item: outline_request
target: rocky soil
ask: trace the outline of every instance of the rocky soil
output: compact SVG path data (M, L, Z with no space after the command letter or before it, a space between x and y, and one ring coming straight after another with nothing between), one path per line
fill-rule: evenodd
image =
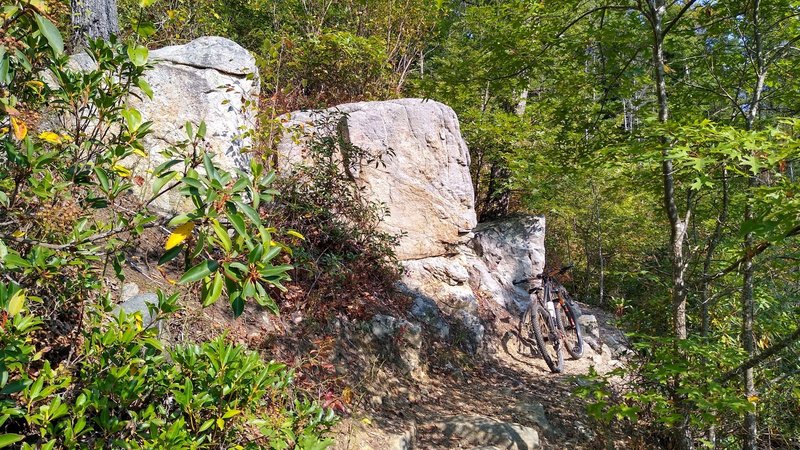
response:
M581 360L566 360L564 373L552 374L539 356L520 344L513 332L513 317L503 317L498 321L502 339L491 340L477 357L457 357L440 348L423 360L428 370L404 376L393 376L389 367L377 368L370 383L365 383L366 393L347 418L337 428L335 449L519 449L540 449L648 448L636 439L625 435L623 430L608 430L591 419L585 411L586 401L572 394L580 381L578 376L586 374L591 366L601 374L623 365L628 351L623 334L613 326L614 318L601 310L581 304L586 324L598 323L598 327L589 330L589 337L602 345L602 354L587 346Z

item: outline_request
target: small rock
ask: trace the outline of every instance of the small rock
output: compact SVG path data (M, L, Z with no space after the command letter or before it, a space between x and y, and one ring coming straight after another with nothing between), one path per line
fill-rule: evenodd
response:
M422 330L420 326L403 319L399 319L391 316L383 315L375 315L370 323L370 328L373 335L399 356L399 362L402 367L413 376L419 375L420 369L420 350L422 346Z
M121 286L119 297L121 302L124 302L139 294L140 290L138 284L130 282L126 282Z
M376 408L380 408L383 404L383 399L381 396L377 395L372 395L369 399L369 403L371 407Z
M548 419L543 408L542 404L534 401L529 401L526 399L523 399L508 410L516 417L523 418L532 421L543 431L548 435L553 435L555 431Z
M479 416L457 416L434 425L448 438L451 439L456 438L467 442L472 445L479 446L494 446L506 449L527 450L542 448L538 433L535 429L514 423L498 421L487 417Z
M603 350L602 346L594 337L588 336L584 336L583 339L584 339L584 343L595 352L598 354L602 354Z
M595 441L596 435L593 430L586 425L581 422L576 420L572 424L582 437L583 436L586 441Z
M147 293L145 294L135 295L135 296L120 304L114 309L114 314L119 314L120 311L124 311L128 314L140 313L142 317L142 327L148 327L154 323L154 318L151 314L147 305L149 304L158 305L158 298L156 294L152 293ZM155 325L160 328L160 324Z
M456 316L460 321L466 334L466 338L462 343L462 345L466 351L472 354L476 354L481 348L484 336L485 329L479 318L465 311L460 311Z
M443 340L447 339L451 329L442 317L441 312L436 304L433 300L422 296L415 297L410 313L414 318L434 328L438 337Z

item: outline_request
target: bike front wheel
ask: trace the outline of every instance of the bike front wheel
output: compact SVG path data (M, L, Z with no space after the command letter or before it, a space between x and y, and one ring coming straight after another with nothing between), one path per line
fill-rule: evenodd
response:
M563 337L564 347L573 359L578 359L582 357L583 353L583 342L582 331L577 319L578 316L572 303L568 300L562 300L555 305L558 325Z
M552 372L556 373L560 373L563 369L564 358L561 346L561 340L558 336L559 330L551 326L550 314L537 302L533 302L523 317L522 326L524 335L529 336L532 334L541 355Z

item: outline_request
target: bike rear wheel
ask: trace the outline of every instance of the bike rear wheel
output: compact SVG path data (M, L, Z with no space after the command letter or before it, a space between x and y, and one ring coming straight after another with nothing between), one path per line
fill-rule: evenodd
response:
M561 372L563 369L564 358L561 346L561 340L558 336L559 330L551 328L549 313L537 302L533 302L523 317L522 326L523 336L527 337L532 334L541 355L545 362L552 372L557 373Z
M556 305L556 317L559 328L562 334L565 348L573 359L578 359L582 357L583 353L583 344L582 331L577 319L578 315L571 301L569 298L559 301Z

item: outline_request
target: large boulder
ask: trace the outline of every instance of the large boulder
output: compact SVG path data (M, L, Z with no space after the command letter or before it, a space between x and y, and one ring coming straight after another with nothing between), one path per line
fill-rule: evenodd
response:
M196 130L201 121L206 123L205 149L212 154L217 165L225 170L248 169L248 158L244 152L251 144L250 135L256 124L257 104L260 87L258 72L254 57L245 49L229 39L211 36L198 38L184 45L169 46L149 52L149 59L153 66L143 75L153 92L152 100L139 91L130 97L129 104L140 112L144 121L152 121L151 133L142 140L149 157L133 156L123 163L132 169L137 180L133 188L143 200L151 195L152 169L165 161L161 151L188 139L185 126L188 121ZM156 199L151 206L167 214L192 207L190 204L174 193L169 193ZM94 70L98 66L87 53L79 53L70 57L69 66L74 70Z
M395 253L402 260L439 256L452 253L452 247L463 242L465 236L476 224L472 183L469 171L469 153L461 134L458 120L452 108L437 102L415 99L402 99L387 101L344 104L328 110L292 113L284 123L287 130L278 147L280 165L286 170L297 164L308 161L309 143L315 138L331 136L334 132L344 144L357 147L366 156L358 161L348 160L345 154L342 159L346 161L345 168L369 201L385 205L388 213L382 223L383 231L402 236Z
M256 105L260 87L255 59L247 50L230 40L220 37L201 37L183 45L165 47L150 52L150 58L154 63L153 68L145 73L145 78L153 90L153 100L143 96L132 101L132 106L140 111L144 120L153 120L152 133L144 139L145 148L149 151L149 159L138 159L133 172L145 179L143 195L148 195L151 180L148 171L163 161L160 151L187 139L185 128L186 121L196 125L204 120L207 128L205 142L206 149L211 151L218 166L228 171L238 168L246 168L248 164L247 156L242 151L247 149L252 142L247 133L254 128L256 120ZM178 196L164 195L152 205L164 211L174 211L182 208Z
M312 152L323 139L335 144L333 159L369 202L384 205L388 212L381 225L383 231L400 236L396 254L403 268L403 274L396 287L414 299L409 316L424 324L439 338L447 339L457 335L467 351L476 353L481 348L485 330L478 316L480 299L492 301L513 311L522 310L530 299L525 285L517 286L512 283L542 272L544 265L544 218L540 216L523 216L477 225L474 204L474 194L469 169L469 153L460 133L459 123L452 109L440 103L416 99L404 99L391 101L352 103L321 111L295 112L282 118L286 132L278 146L279 167L285 176L291 176L294 167L317 164Z

